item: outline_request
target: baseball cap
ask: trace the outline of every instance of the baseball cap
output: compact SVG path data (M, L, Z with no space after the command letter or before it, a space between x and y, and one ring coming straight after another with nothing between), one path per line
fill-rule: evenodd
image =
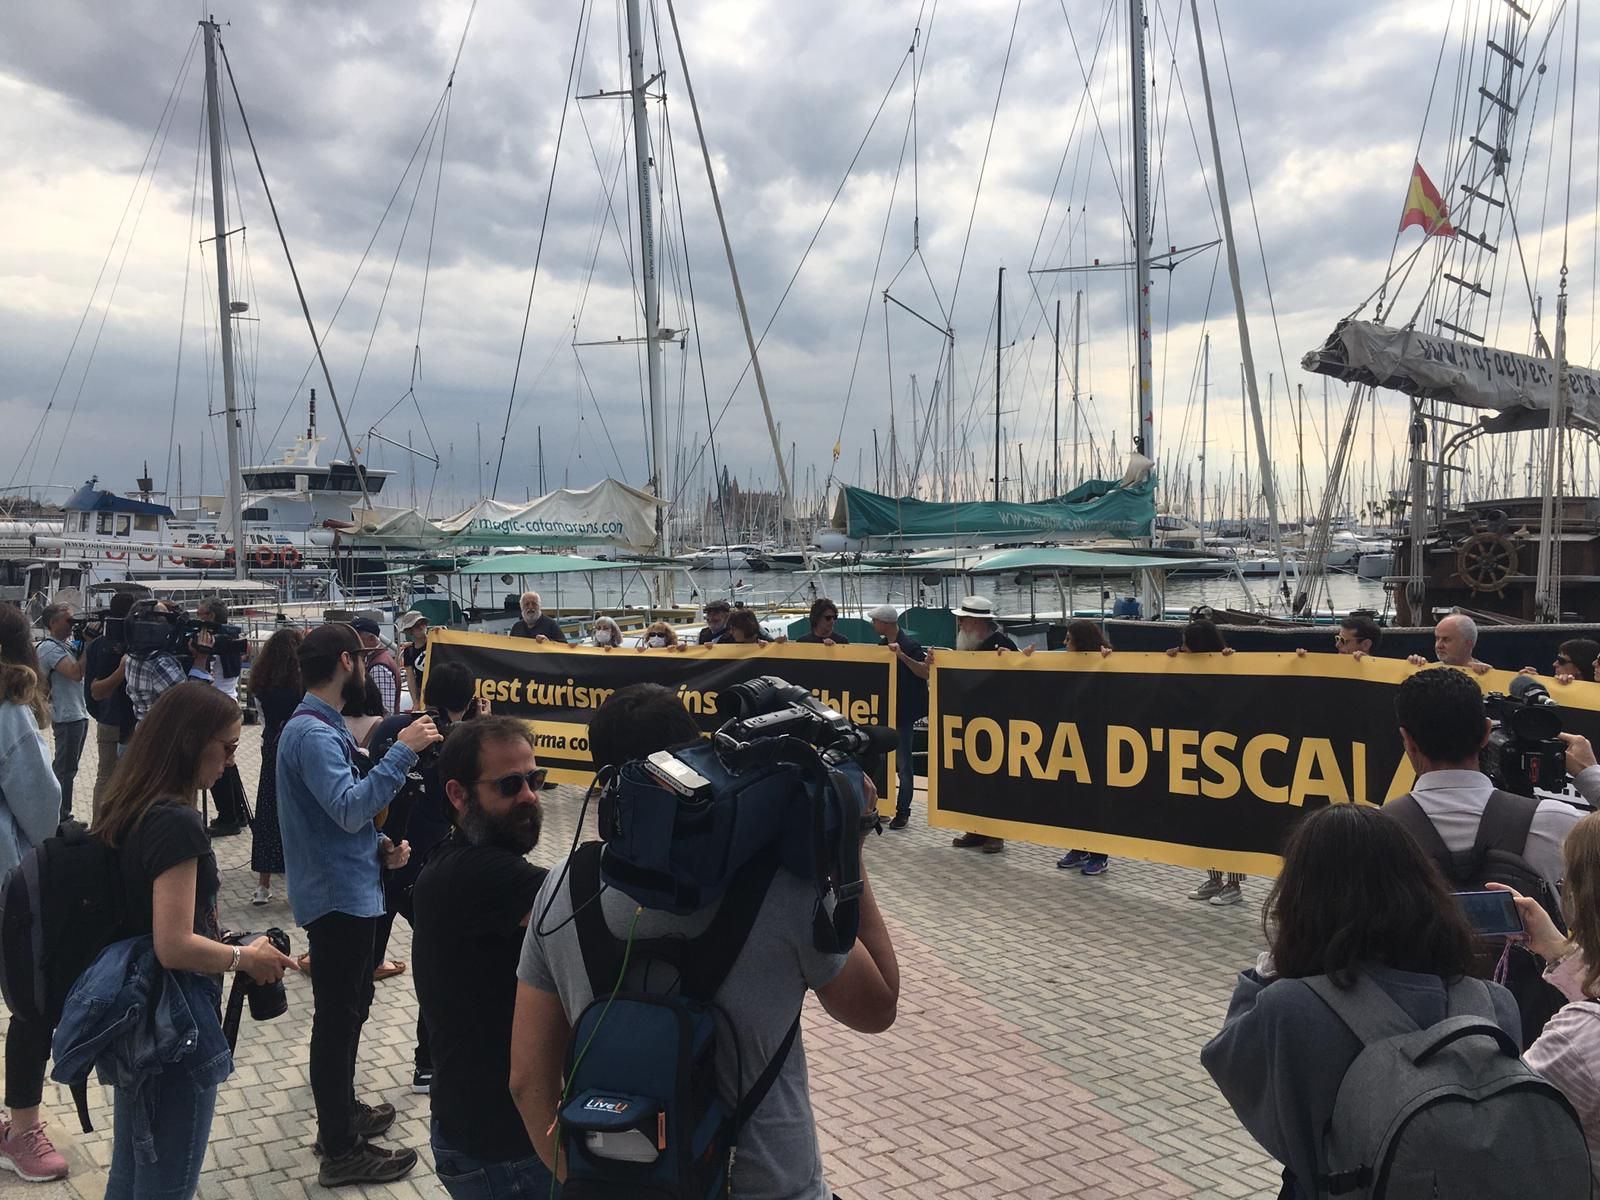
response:
M721 611L725 612L730 611L731 606L727 600L718 598L710 601L704 606L706 612Z
M350 622L351 627L359 633L367 634L375 637L380 636L380 630L377 622L368 617L357 617Z

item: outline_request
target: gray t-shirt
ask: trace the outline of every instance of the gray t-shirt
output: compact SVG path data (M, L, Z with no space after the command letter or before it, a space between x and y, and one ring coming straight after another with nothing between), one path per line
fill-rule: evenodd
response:
M812 944L813 888L781 868L776 874L749 937L714 1000L730 1020L719 1023L717 1066L724 1100L732 1104L753 1085L780 1046L808 992L829 984L844 968L847 955L820 953ZM797 1037L779 1076L739 1137L732 1184L735 1200L829 1200L811 1105L802 1036ZM569 875L564 864L552 869L535 903L518 970L518 979L532 987L558 994L570 1022L594 999L573 924ZM640 915L634 937L639 941L677 934L693 937L707 929L715 908L684 917L647 909ZM626 939L637 905L622 892L607 888L600 899L612 935ZM649 990L660 992L672 986L672 969L657 962L650 965ZM641 989L645 973L636 962L623 989Z
M42 672L48 677L51 701L52 719L54 724L64 724L89 719L83 681L70 679L55 669L62 661L73 656L68 646L54 638L45 638L37 645L37 653Z

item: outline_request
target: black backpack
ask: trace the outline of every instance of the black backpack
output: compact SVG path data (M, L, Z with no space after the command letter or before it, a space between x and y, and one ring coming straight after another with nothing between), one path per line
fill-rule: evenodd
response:
M731 1020L712 1002L752 929L779 864L775 854L760 854L737 872L709 927L700 936L621 941L611 934L600 903L602 843L588 843L572 855L570 889L580 947L594 999L573 1024L564 1073L566 1084L559 1111L561 1157L567 1171L561 1194L569 1200L709 1200L728 1196L737 1135L773 1085L799 1033L800 1013L751 1089L730 1106L720 1094L716 1066L718 1025ZM671 992L632 992L621 990L629 962L668 961L678 970L678 986Z
M68 992L101 951L121 936L123 920L123 892L117 852L77 821L62 822L56 834L28 851L0 884L0 991L11 1013L49 1033L59 1023ZM74 1086L83 1128L90 1131L85 1092Z
M1483 811L1472 848L1459 852L1450 851L1418 801L1409 793L1386 802L1382 810L1409 831L1455 891L1481 891L1488 882L1503 884L1538 902L1562 932L1567 931L1558 900L1545 878L1523 858L1531 825L1540 800L1496 789L1491 793ZM1506 947L1500 939L1480 941L1474 973L1480 979L1493 979L1503 956L1506 960L1504 983L1518 1002L1523 1024L1522 1049L1532 1045L1550 1018L1566 1003L1562 994L1543 979L1543 962L1520 942Z

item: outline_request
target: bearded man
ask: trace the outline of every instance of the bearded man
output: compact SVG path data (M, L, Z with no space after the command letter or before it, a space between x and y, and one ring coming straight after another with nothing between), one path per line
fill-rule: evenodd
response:
M486 1194L485 1180L496 1196L549 1197L551 1179L530 1141L509 1089L511 1038L520 952L534 902L548 872L525 859L539 840L545 770L538 767L528 726L506 717L482 716L452 728L438 760L438 776L450 805L454 828L428 858L413 892L415 985L433 1057L431 1138L439 1181L456 1200Z

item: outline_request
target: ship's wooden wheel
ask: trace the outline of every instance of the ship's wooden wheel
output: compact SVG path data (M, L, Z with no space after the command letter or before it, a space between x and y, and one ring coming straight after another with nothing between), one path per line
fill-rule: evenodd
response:
M1503 534L1492 532L1480 532L1464 540L1457 548L1458 575L1473 590L1479 592L1502 592L1511 576L1516 573L1518 562L1518 549L1515 543Z

